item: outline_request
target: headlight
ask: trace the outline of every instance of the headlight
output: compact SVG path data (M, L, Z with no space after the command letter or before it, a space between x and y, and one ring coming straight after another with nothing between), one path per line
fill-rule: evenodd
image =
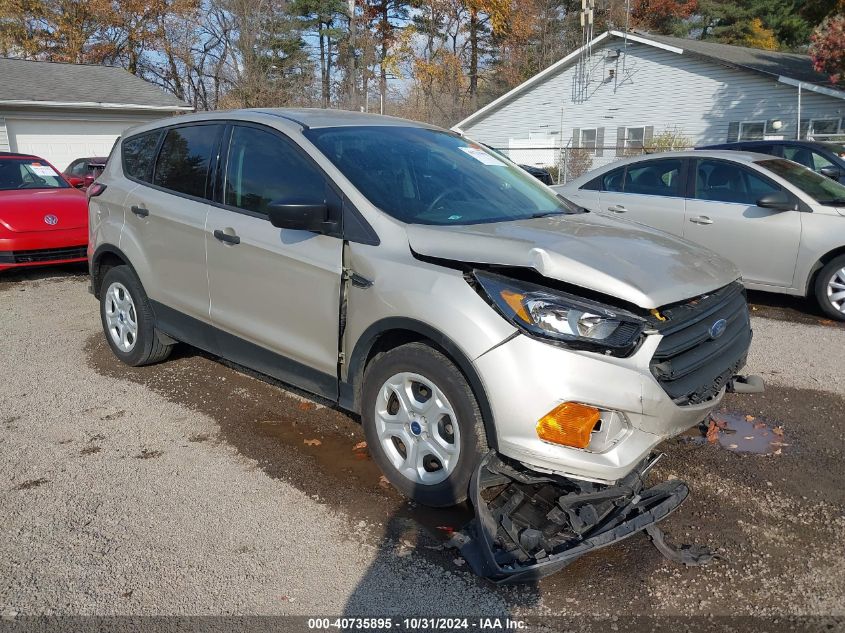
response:
M646 325L645 321L634 314L533 284L485 272L475 271L474 276L480 290L507 319L529 334L575 348L602 352L616 356L624 356L633 351Z

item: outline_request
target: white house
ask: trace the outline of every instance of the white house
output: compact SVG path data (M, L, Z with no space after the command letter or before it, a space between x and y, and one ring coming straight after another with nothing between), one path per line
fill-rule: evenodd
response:
M107 156L117 137L130 127L162 117L193 110L190 106L152 84L120 68L105 66L48 62L0 58L0 150L35 154L48 160L61 170L77 157Z
M845 90L831 85L825 76L814 71L809 56L775 52L634 32L608 31L465 119L453 127L471 138L507 152L516 163L553 166L561 155L571 156L575 147L596 167L627 153L648 150L664 132L681 134L692 146L746 139L831 138L845 133Z

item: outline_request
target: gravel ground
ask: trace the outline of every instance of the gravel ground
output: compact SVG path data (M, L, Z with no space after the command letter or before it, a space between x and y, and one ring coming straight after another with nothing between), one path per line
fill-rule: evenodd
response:
M694 494L664 525L676 539L708 543L723 558L707 568L679 569L664 561L642 536L582 558L561 573L534 586L501 590L473 577L454 553L430 549L443 539L438 525L460 526L468 510L432 511L415 507L384 487L367 453L353 449L362 438L359 425L350 417L185 348L160 366L128 370L114 359L102 339L95 300L87 294L84 275L49 270L0 277L0 507L0 616L14 614L549 614L845 614L845 445L845 371L841 361L845 328L810 317L800 324L755 316L755 340L748 370L765 375L770 386L765 395L726 398L724 409L784 429L782 455L748 455L682 438L667 442L655 478L679 477L689 482Z

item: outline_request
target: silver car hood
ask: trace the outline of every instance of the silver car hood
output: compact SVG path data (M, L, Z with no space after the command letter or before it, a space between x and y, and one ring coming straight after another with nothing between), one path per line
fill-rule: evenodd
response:
M421 255L464 262L534 268L543 276L615 297L647 309L655 308L700 295L724 286L738 279L740 274L734 265L709 250L663 232L635 223L592 213L586 213L497 223L453 226L407 225L407 233L412 250Z

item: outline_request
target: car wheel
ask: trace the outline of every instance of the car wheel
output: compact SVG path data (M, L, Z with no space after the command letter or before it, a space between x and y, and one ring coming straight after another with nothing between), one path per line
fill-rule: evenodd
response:
M829 262L819 273L816 279L815 292L816 298L823 312L833 319L845 321L845 256L840 256Z
M131 268L125 265L112 268L104 276L101 295L101 319L107 342L116 356L125 363L131 366L141 366L162 361L171 353L172 345L163 344L155 332L155 320L149 301L137 276Z
M438 507L455 505L466 499L471 477L487 447L482 419L477 401L464 376L446 356L425 343L410 343L378 355L366 367L362 393L362 420L370 452L390 482L406 496L424 505Z

